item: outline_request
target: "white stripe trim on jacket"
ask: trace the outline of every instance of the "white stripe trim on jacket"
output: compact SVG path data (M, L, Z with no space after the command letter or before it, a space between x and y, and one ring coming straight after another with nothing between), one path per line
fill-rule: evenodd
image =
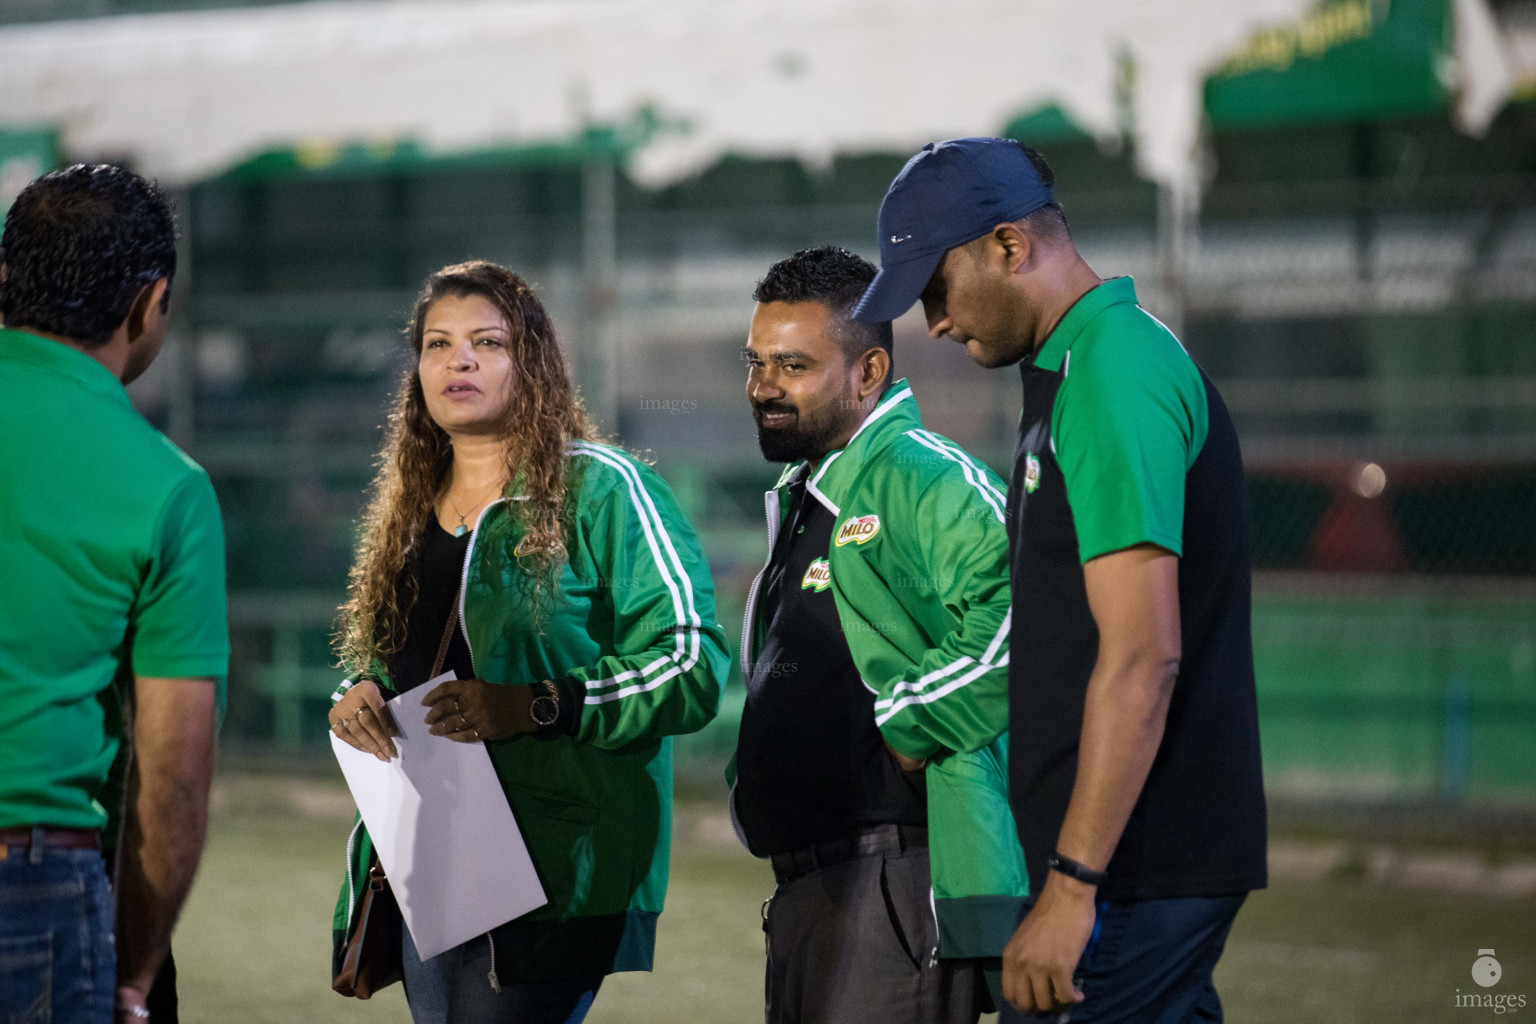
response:
M987 480L985 471L978 467L959 449L947 447L934 435L925 431L911 430L906 433L919 443L961 466L962 472L968 482L983 498L991 507L1000 522L1007 522L1002 507L1007 501Z
M944 667L929 673L915 682L903 681L895 686L892 697L876 701L876 726L881 726L903 708L909 705L929 703L961 688L990 671L1008 667L1011 653L1004 651L999 658L998 651L1011 628L1011 605L979 663L969 656L964 656ZM957 678L926 693L920 692L934 683L972 665L976 666ZM896 697L903 689L912 691L906 696Z
M585 685L589 691L599 690L648 675L667 664L673 666L648 681L607 693L588 693L585 704L601 704L653 689L669 679L693 668L699 659L702 621L696 610L691 582L662 520L637 470L620 455L592 444L579 442L571 446L571 452L584 454L617 470L625 481L659 574L671 595L678 626L674 629L677 649L638 670L628 670L600 680L588 680ZM666 564L669 558L681 581L681 588ZM692 637L691 644L685 640L685 633Z

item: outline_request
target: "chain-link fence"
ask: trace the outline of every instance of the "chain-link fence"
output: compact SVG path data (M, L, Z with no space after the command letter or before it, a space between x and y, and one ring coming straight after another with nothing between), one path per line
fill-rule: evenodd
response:
M1253 466L1249 478L1255 565L1254 638L1266 763L1271 792L1297 798L1429 799L1503 805L1529 800L1536 785L1536 579L1531 524L1536 502L1536 466L1336 463ZM230 522L232 580L267 583L238 590L232 604L235 646L227 736L237 742L300 750L323 742L325 699L337 679L325 642L348 559L349 518L341 514L309 525L292 509L264 513L238 503L242 490L277 491L225 475L218 481ZM763 481L713 479L701 471L673 465L668 472L696 512L714 568L720 619L734 643L746 588L763 557L766 541L757 522L732 514L743 502L760 500ZM680 741L680 774L707 784L732 750L743 692L734 677L719 719L703 734ZM362 481L356 474L336 475L324 500L316 481L290 486L300 502L356 506Z
M1269 786L1283 795L1519 803L1536 790L1536 551L1531 528L1536 508L1536 467L1527 462L1413 460L1375 462L1292 462L1253 466L1250 473L1255 566L1255 645Z
M1536 117L1516 109L1477 148L1434 121L1275 133L1216 144L1221 159L1189 251L1173 262L1158 239L1155 190L1134 176L1127 155L1105 156L1088 143L1047 146L1079 245L1101 274L1132 273L1144 304L1173 325L1223 393L1243 441L1252 509L1255 637L1266 764L1272 793L1299 796L1504 803L1536 794L1536 310L1536 208L1529 204ZM323 752L325 700L336 678L327 645L392 380L404 352L401 329L417 280L434 267L475 255L523 272L548 304L577 375L591 389L594 341L609 329L618 340L605 428L654 459L703 533L727 635L738 637L743 596L764 555L761 495L778 471L760 459L742 391L751 288L772 261L806 245L837 243L873 255L874 209L902 155L841 158L819 175L789 162L728 160L697 180L657 193L618 183L613 274L597 284L583 269L583 178L578 168L487 169L342 180L231 180L200 186L186 198L190 295L175 343L134 395L211 469L228 524L234 654L226 742L266 750ZM896 372L911 379L929 428L954 438L1006 475L1020 399L1017 376L979 371L954 345L927 339L915 316L897 323ZM733 678L719 721L679 743L679 774L711 782L733 746L742 690ZM1392 172L1363 180L1347 156L1364 148ZM611 311L608 327L594 323L594 302Z

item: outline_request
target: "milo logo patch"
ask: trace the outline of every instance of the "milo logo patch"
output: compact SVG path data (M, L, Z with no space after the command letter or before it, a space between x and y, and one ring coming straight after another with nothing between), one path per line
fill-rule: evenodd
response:
M1031 452L1026 458L1025 471L1023 482L1026 493L1032 493L1039 487L1041 468L1039 459Z
M809 565L802 580L802 589L810 589L816 592L820 592L826 589L831 583L830 563L826 557L819 557Z
M850 518L844 522L835 537L836 546L842 546L852 542L861 545L873 538L878 532L880 528L880 523L877 515L872 514L864 516Z

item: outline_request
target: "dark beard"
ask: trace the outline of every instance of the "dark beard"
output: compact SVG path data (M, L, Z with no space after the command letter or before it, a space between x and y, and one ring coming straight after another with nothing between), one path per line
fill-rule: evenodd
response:
M758 427L758 443L764 458L771 462L789 463L821 456L830 450L844 426L831 418L821 421L806 418L803 413L797 417L794 427L770 430Z

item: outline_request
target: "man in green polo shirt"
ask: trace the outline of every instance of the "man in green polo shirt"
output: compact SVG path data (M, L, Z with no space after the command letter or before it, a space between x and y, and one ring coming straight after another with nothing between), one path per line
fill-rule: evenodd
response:
M1035 900L1004 954L1004 994L1021 1012L1062 1013L1076 1024L1174 1024L1222 1019L1211 974L1245 894L1266 884L1266 830L1251 640L1249 540L1245 485L1236 431L1219 394L1169 331L1140 307L1129 278L1102 280L1076 250L1042 156L1010 139L956 139L926 147L896 177L879 212L883 268L853 316L871 321L891 320L921 298L931 334L960 342L983 367L1019 364L1025 394L1007 506L1013 614L1009 666L1010 796Z
M223 537L217 504L207 475L134 411L123 388L152 362L164 338L175 255L172 209L157 187L118 167L81 165L45 175L22 191L8 213L0 245L0 581L0 930L7 969L0 977L0 1018L72 1024L149 1019L145 1004L200 855L204 835L215 723L228 663ZM131 740L136 756L118 848L116 941L100 835L110 818L102 790L123 740Z

